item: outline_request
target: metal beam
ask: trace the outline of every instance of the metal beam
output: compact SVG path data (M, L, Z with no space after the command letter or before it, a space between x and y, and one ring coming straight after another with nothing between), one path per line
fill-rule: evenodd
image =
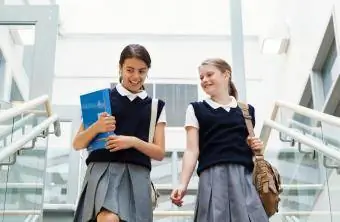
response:
M244 63L244 38L243 33L242 10L242 0L230 0L230 8L231 34L232 58L233 76L234 82L238 90L239 96L240 101L246 101L246 83Z

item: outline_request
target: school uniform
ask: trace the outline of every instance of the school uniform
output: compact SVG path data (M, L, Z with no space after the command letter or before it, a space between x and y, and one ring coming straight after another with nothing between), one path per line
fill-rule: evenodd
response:
M254 166L252 159L253 155L251 150L246 141L248 133L242 113L242 110L238 107L236 99L232 98L231 104L223 105L217 103L210 99L191 103L188 107L186 115L186 127L190 126L198 128L199 132L199 152L197 172L199 176L199 182L194 222L268 222L268 218L265 212L256 190L252 182L252 171ZM255 125L254 107L250 106L250 114Z
M133 222L153 222L152 214L150 180L151 161L149 157L136 149L131 148L114 152L104 149L94 151L89 154L86 160L87 169L79 202L76 211L74 221L81 222L95 221L96 217L103 208L118 215L122 221ZM148 141L149 128L151 115L151 105L152 99L148 97L145 91L135 94L133 94L127 90L119 83L111 92L110 96L111 102L112 115L116 117L116 128L115 133L118 135L135 136L144 141ZM159 99L157 117L157 122L166 122L165 115L164 102Z

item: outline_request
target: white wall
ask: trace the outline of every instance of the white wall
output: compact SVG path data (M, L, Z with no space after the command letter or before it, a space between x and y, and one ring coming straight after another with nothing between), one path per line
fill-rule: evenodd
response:
M53 91L53 103L56 104L70 105L79 104L79 95L98 88L107 87L111 81L117 81L118 60L121 51L126 44L133 43L139 43L146 46L152 57L152 67L150 71L148 81L153 82L192 83L198 83L198 77L197 68L201 61L209 57L219 57L223 58L231 63L231 49L230 40L222 40L218 38L208 38L203 40L197 36L182 36L179 40L178 35L163 35L154 37L150 40L144 35L127 35L126 40L122 37L118 38L113 35L108 37L104 35L97 37L88 37L68 38L59 40L57 44L56 65L56 73ZM261 129L262 121L265 116L268 116L272 108L272 103L277 93L276 80L275 76L281 72L283 57L275 57L263 55L259 52L259 44L257 39L253 37L248 37L245 43L245 55L248 102L252 104L256 107L257 120L258 124L257 130ZM199 95L203 96L201 89Z
M67 32L86 33L137 33L188 34L209 34L213 35L230 33L230 23L229 0L180 0L162 1L154 0L142 1L130 0L122 1L100 0L93 1L91 0L75 0L71 1L65 0L56 1L61 5L63 31ZM256 13L260 6L256 1L243 1L244 9L244 16L245 34L250 35L257 34L257 18L260 14Z
M297 103L300 98L304 87L313 64L327 26L332 10L335 9L335 22L338 30L340 23L339 17L340 13L340 2L335 0L327 0L323 1L313 0L303 0L299 1L291 0L280 0L278 4L277 11L281 16L282 22L287 22L289 28L290 40L290 44L284 67L284 74L280 77L281 86L278 98L290 101ZM289 93L287 90L289 87Z
M153 60L153 65L150 75L151 81L169 79L180 78L186 81L194 81L196 77L196 69L199 62L208 57L222 57L231 62L231 44L229 40L222 38L230 34L230 24L229 1L220 0L206 1L202 0L194 1L158 1L154 0L143 2L133 0L116 2L105 0L99 0L95 2L88 0L77 0L71 1L57 0L61 7L61 33L67 36L71 33L111 33L111 37L83 37L63 38L58 41L56 64L56 77L54 88L53 101L57 104L78 104L77 96L82 92L105 86L116 76L117 64L119 53L124 45L131 42L137 42L143 44L150 50ZM274 100L281 99L297 102L300 97L302 89L309 73L332 9L334 4L338 15L339 4L334 0L326 0L321 2L316 0L284 1L259 0L259 1L242 1L243 7L243 22L245 35L260 36L274 24L288 24L291 41L287 55L277 56L267 56L260 54L258 42L245 38L245 66L247 77L247 91L248 101L256 106L258 122L269 116ZM6 73L8 85L12 74L25 98L28 93L28 80L17 59L12 61L13 51L8 43L8 32L4 29L0 35L6 58L10 65ZM183 39L170 39L174 34L187 36ZM196 35L208 35L208 40L202 40ZM146 37L151 34L157 36L150 39ZM120 39L115 37L115 34L121 35ZM130 37L122 40L125 35Z
M191 82L198 83L197 68L201 61L209 57L220 57L226 60L232 65L230 34L230 24L229 1L221 0L206 1L202 0L172 1L117 1L99 0L95 2L87 0L58 1L61 5L61 37L57 44L56 65L56 74L53 91L53 104L79 104L79 95L92 90L109 86L109 81L117 81L117 74L119 54L125 45L131 43L139 43L146 46L152 57L152 67L149 74L149 81L180 83ZM265 12L261 5L253 1L242 1L243 7L243 22L245 38L245 60L247 101L255 106L256 110L257 125L255 130L259 133L264 118L269 116L278 92L278 78L283 72L285 56L270 56L261 54L258 37L262 27L260 22L271 12L270 8L276 4L268 4ZM185 148L185 141L183 129L168 129L167 136L167 148ZM202 99L204 95L200 89L199 94Z

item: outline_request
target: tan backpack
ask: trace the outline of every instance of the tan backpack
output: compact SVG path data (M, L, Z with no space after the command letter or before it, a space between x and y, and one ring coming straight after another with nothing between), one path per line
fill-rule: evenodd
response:
M275 214L278 210L278 206L280 199L279 195L282 191L281 184L281 179L279 174L276 168L271 165L270 163L265 160L263 155L261 152L262 151L254 153L254 163L253 178L253 182L261 200L268 217L270 217ZM248 105L240 102L238 104L242 111L244 117L249 134L249 136L253 137L255 136L251 119L253 118L249 114L249 109Z

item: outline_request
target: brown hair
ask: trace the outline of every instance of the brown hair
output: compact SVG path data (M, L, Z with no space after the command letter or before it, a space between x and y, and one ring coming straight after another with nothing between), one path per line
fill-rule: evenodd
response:
M234 97L235 97L236 101L238 98L238 92L235 85L232 81L232 71L231 67L225 60L218 58L214 58L210 59L207 59L202 62L201 65L212 65L218 69L221 73L229 72L230 74L228 90L230 95Z
M151 58L149 53L144 46L137 44L129 44L131 45L127 45L122 51L120 57L119 63L120 67L122 67L126 59L133 58L135 58L143 61L147 66L149 69L151 66ZM119 79L120 84L122 81L122 77L120 74ZM142 86L142 90L146 89L144 88L146 87Z

